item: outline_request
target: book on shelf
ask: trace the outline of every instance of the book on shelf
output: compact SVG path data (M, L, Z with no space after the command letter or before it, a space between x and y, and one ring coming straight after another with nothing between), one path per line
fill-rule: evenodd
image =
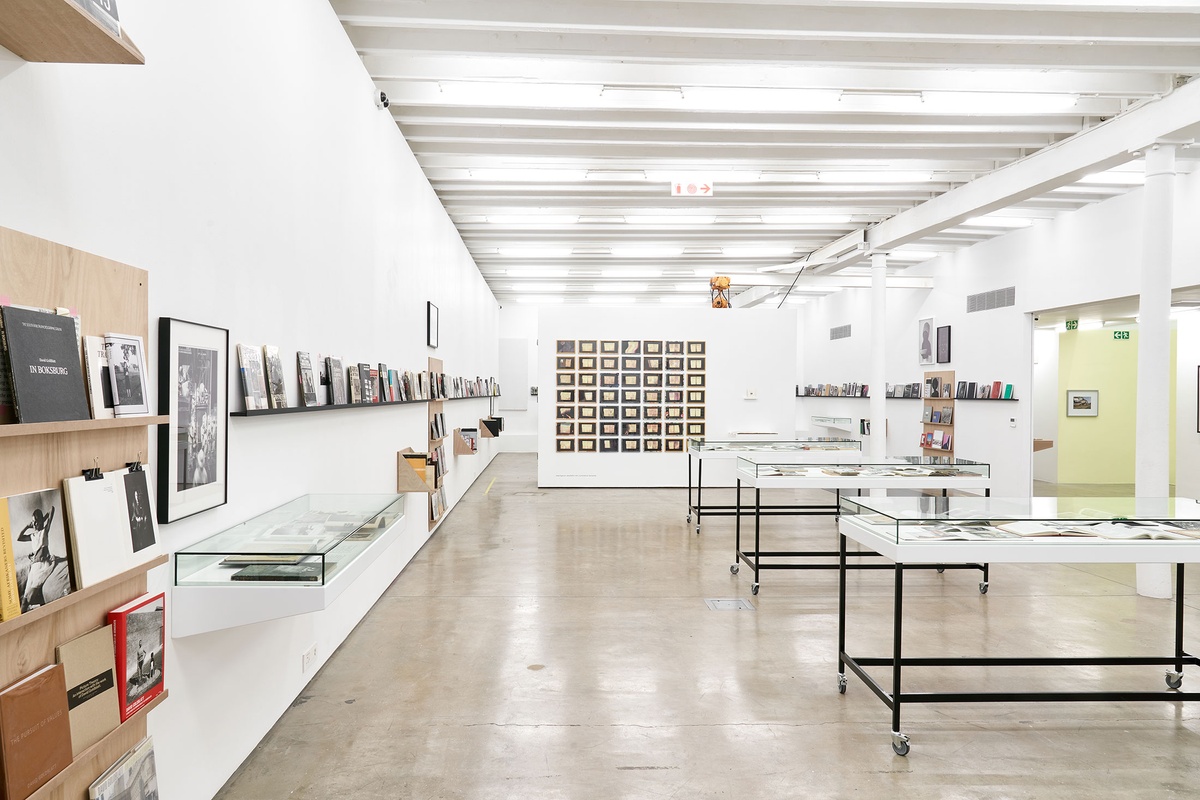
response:
M232 581L253 581L318 583L323 579L326 565L319 560L293 564L254 564L247 566L230 576Z
M380 375L378 367L369 367L368 372L369 376L368 381L368 389L370 397L370 402L374 404L381 402L381 397L379 375Z
M0 349L6 353L7 368L4 378L10 391L13 416L21 423L78 420L91 419L85 390L77 321L73 317L15 306L0 307Z
M377 368L377 372L379 391L380 402L390 402L393 400L390 389L389 371L385 363L380 363Z
M941 410L941 420L942 424L952 424L953 414L953 406L943 406Z
M300 393L301 405L305 407L313 407L319 405L316 377L314 373L311 355L307 352L297 351L297 365Z
M148 736L124 754L98 778L89 787L89 800L148 800L159 797L153 743L153 738Z
M285 386L285 382L279 348L271 345L263 345L263 359L267 388L267 395L269 407L275 409L288 408Z
M924 407L922 421L927 423L932 421L932 407L926 404Z
M958 398L963 398L967 397L967 381L958 381L957 383L955 396Z
M349 365L347 369L348 402L352 404L359 404L363 402L362 397L362 388L359 376L359 369L358 365Z
M71 563L76 588L86 588L161 556L162 549L158 536L148 474L143 470L130 472L127 468L102 474L98 479L83 475L63 480L64 503L70 528Z
M967 392L965 396L968 399L976 399L977 395L977 386L976 382L968 382L967 387Z
M0 690L0 760L3 764L5 800L24 800L72 763L72 749L65 678L62 664L52 664L44 667Z
M335 405L343 405L348 403L347 390L347 374L340 357L328 356L325 360L325 365L328 387L329 403Z
M267 391L261 351L257 346L238 344L238 354L245 405L247 411L258 410L264 410L268 408Z
M941 412L937 410L932 410L931 418L929 421L935 424L942 424L942 419Z
M108 612L108 622L112 625L117 673L117 685L121 722L126 721L164 690L164 640L165 598L162 592L145 594L119 607Z
M84 336L83 340L84 354L84 372L87 388L89 405L93 419L113 419L115 414L109 363L104 338L99 336Z
M0 604L0 618L8 619L66 596L72 591L70 576L71 569L67 543L61 490L54 488L0 498L0 535L4 543L4 560ZM14 614L13 589L18 602Z
M106 625L56 646L56 660L63 667L66 690L72 753L74 757L100 740L121 723L116 686L114 638L111 625Z
M1003 390L1003 399L1012 399L1013 389L1012 384L1005 384Z
M144 344L141 336L117 333L106 333L104 339L108 356L110 381L112 388L115 417L148 415L150 410Z
M358 368L358 375L360 402L364 404L370 404L374 402L371 380L371 368L369 364L360 362L357 366Z
M952 434L948 432L943 434L942 444L942 448L948 450L952 450Z

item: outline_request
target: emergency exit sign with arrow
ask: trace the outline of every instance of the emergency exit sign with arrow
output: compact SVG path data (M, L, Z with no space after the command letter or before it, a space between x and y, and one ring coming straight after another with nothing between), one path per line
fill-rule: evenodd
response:
M671 181L671 195L678 197L713 197L715 190L714 183L710 180L694 177L678 178Z

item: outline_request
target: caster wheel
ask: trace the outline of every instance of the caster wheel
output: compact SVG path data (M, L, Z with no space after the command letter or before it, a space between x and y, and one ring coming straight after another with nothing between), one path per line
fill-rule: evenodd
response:
M987 595L989 586L988 582L981 582L979 585L979 591L981 595Z
M699 535L701 531L700 525L698 523L695 528L695 532L698 536Z
M753 595L757 595L759 592L759 585L758 583L754 583L751 588L751 591Z
M838 675L838 690L839 694L845 694L847 690L847 680L845 675Z
M1173 689L1178 689L1181 687L1183 680L1183 674L1180 672L1172 672L1168 671L1165 676L1165 681L1168 688Z
M734 564L730 566L730 573L734 575L738 574L740 568L738 564Z
M687 516L686 520L687 524L690 524L692 520L692 517L690 513Z
M937 570L937 573L941 574L945 572L945 568L943 567L937 567L936 572Z
M896 755L901 756L907 756L909 752L910 748L909 744L907 740L903 740L899 741L893 741L891 745Z

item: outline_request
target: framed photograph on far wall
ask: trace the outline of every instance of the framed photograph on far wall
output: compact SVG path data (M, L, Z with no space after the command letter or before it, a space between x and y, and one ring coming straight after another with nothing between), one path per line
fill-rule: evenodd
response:
M228 330L170 318L159 318L159 351L158 396L159 414L169 416L169 422L158 426L157 516L160 524L166 524L227 503L228 358Z
M439 346L439 312L438 307L431 302L427 301L427 347L436 348Z
M951 362L951 326L940 326L936 328L937 344L937 350L936 357L937 363L942 364Z
M918 342L919 364L924 365L935 364L934 338L935 332L932 318L927 318L918 320Z
M1069 417L1093 417L1098 416L1098 390L1067 390L1066 415Z

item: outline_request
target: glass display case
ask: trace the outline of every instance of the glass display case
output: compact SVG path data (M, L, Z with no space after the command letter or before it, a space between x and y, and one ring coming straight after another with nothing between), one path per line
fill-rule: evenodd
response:
M990 464L959 459L918 456L900 457L872 463L780 463L771 460L769 456L758 455L737 458L738 478L749 479L780 477L824 479L855 478L934 479L966 479L990 479ZM920 485L927 485L929 481L925 480Z
M175 552L175 585L182 587L222 586L323 586L343 570L403 516L405 495L361 494L306 495Z
M831 437L816 437L796 440L720 440L693 438L688 440L689 452L700 453L731 452L791 453L814 451L848 451L861 452L861 442L857 440Z
M998 498L967 497L844 497L840 498L841 521L892 543L986 542L1007 544L1096 543L1116 545L1200 542L1200 502L1185 498L1075 497Z

